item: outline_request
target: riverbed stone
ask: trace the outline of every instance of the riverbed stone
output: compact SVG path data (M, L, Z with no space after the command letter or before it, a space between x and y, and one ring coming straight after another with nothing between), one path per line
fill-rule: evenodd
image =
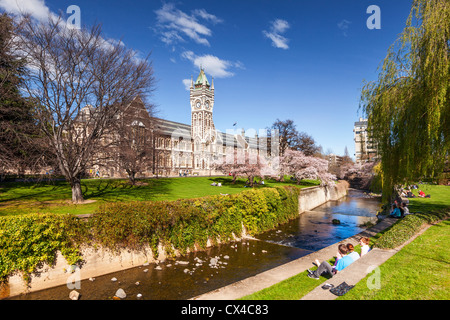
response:
M80 294L80 293L75 290L72 290L69 294L69 298L72 300L79 300Z
M116 291L115 296L117 297L121 299L122 299L126 298L126 294L124 290L121 288L120 288Z

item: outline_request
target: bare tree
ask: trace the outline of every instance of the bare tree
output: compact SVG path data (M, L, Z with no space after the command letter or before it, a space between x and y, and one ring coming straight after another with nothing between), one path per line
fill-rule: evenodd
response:
M294 123L293 120L289 119L284 121L277 119L272 125L271 129L278 130L279 134L279 154L283 156L286 150L291 148L297 144L298 140L298 132Z
M135 186L136 180L136 175L145 171L152 171L155 150L153 142L155 137L153 136L157 134L155 122L157 120L152 116L154 111L154 105L145 105L143 101L137 96L133 101L120 112L119 118L115 125L116 129L114 133L115 135L113 146L109 149L112 153L111 158L115 160L121 170L126 171L131 184Z
M305 156L313 156L318 153L320 149L317 145L313 137L304 132L300 132L297 136L297 140L296 145L294 145L293 149L296 150L303 152Z
M298 132L295 125L293 120L289 119L283 121L278 119L272 124L271 130L278 130L279 134L279 149L280 155L283 155L287 149L301 151L307 156L312 156L320 152L320 147L317 146L315 141L313 137L304 132Z
M81 189L81 177L84 173L89 162L98 150L99 142L111 133L112 124L116 121L121 106L129 104L136 96L144 97L152 91L154 81L152 65L147 59L139 59L136 52L126 48L121 41L106 40L103 36L100 25L96 25L88 29L79 29L68 28L63 20L49 18L47 23L37 22L28 17L22 17L23 27L19 30L17 38L24 56L27 60L27 73L24 79L23 88L25 93L37 103L36 116L49 145L53 150L59 167L72 189L72 201L76 203L84 200Z

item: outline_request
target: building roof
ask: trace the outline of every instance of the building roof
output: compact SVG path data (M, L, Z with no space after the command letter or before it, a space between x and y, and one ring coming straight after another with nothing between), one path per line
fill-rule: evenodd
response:
M157 128L160 134L168 136L182 137L185 139L191 139L191 125L181 123L168 120L162 119L157 118ZM221 132L216 129L216 138L217 143L226 146L242 146L243 140L239 135L235 135ZM245 141L251 149L257 149L257 139L252 139L248 137L244 137ZM238 143L238 136L240 140Z
M206 85L208 88L210 85L207 79L206 74L205 75L203 68L202 70L201 68L200 73L194 85L195 88L202 85Z

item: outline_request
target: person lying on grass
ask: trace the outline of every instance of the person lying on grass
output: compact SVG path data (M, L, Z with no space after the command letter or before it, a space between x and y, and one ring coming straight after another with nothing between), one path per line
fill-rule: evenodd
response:
M308 277L318 280L321 275L329 274L331 277L341 271L355 261L351 257L347 255L348 251L347 246L343 244L338 245L338 250L342 257L338 261L335 266L332 267L327 261L323 261L319 266L318 264L318 269L314 271L308 270ZM316 259L316 265L318 262Z

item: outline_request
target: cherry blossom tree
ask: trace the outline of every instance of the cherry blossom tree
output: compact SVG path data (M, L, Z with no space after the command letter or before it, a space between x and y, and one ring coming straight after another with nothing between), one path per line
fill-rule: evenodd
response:
M237 177L244 177L248 179L249 186L253 187L255 178L259 176L262 180L266 176L272 175L272 171L268 165L265 157L247 151L242 149L234 149L233 153L227 155L212 164L217 171L221 171L226 174L230 174L233 178L233 183L235 183Z
M349 167L345 173L344 178L349 181L354 185L362 189L369 189L371 185L373 179L375 175L374 166L378 163L374 162L368 162L363 164L357 163Z
M333 185L336 178L335 176L328 172L328 161L323 159L311 156L307 156L302 152L288 149L280 159L281 175L293 175L299 184L302 179L309 179L320 180L322 185Z

